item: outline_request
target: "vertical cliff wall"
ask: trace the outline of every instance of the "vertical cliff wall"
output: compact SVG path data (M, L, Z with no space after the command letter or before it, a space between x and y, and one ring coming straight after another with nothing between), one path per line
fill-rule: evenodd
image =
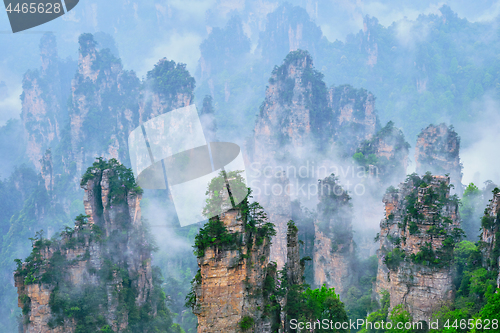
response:
M379 234L380 246L378 253L379 263L375 291L379 296L385 290L390 293L390 309L399 304L407 305L410 312L415 320L429 320L431 315L443 302L452 300L454 296L453 278L454 274L453 261L453 248L463 235L460 225L458 213L458 199L454 196L450 196L449 178L444 176L434 176L427 174L421 178L414 173L397 189L390 187L384 197L385 209L385 217L380 224L381 229Z
M124 332L129 331L152 332L160 323L169 331L174 328L165 305L165 297L161 291L158 278L151 265L151 246L142 223L140 207L141 191L135 184L131 171L113 159L109 161L99 160L85 173L81 184L85 191L84 199L86 215L77 216L74 229L67 227L61 234L60 240L46 240L39 234L33 239L33 252L24 262L18 261L18 267L15 273L15 280L19 296L19 306L23 309L22 332L77 332L83 328L98 331Z
M71 144L64 147L69 151L70 160L76 162L76 177L81 176L83 166L92 163L93 159L98 156L117 159L122 161L126 160L127 152L127 135L139 124L139 103L140 83L134 72L123 70L120 59L115 58L109 49L98 50L92 34L82 34L79 39L79 51L78 70L71 84L72 93L69 112L70 124L69 133Z
M319 199L317 220L315 224L314 256L313 260L314 274L314 281L315 285L320 286L326 284L328 288L334 288L341 297L345 295L349 287L356 279L353 268L354 260L354 245L352 229L352 220L353 216L351 200L349 196L340 185L336 177L333 175L320 181L319 188Z
M443 123L439 125L430 125L418 135L417 143L415 149L415 153L416 173L421 174L429 171L435 174L442 175L449 174L451 183L455 186L455 191L462 194L462 167L459 156L460 146L460 139L458 135L451 126L449 128Z
M285 57L287 53L301 49L306 50L314 56L315 56L320 46L322 35L321 29L311 20L306 10L298 6L294 6L288 3L284 3L271 13L268 14L265 29L260 35L258 48L262 50L263 57L268 63L275 64Z
M60 140L63 117L63 103L61 89L61 79L59 71L60 64L57 53L57 48L55 35L51 34L45 34L42 38L40 44L40 51L42 67L37 70L28 71L24 76L23 81L23 92L21 96L22 105L21 116L24 127L27 146L27 155L38 170L41 164L41 160L47 148L55 144Z
M332 110L335 118L335 141L342 155L351 157L363 141L371 139L379 129L380 126L375 108L375 99L372 94L363 89L356 89L349 85L343 85L336 87L331 87L328 91L328 103Z
M357 149L353 157L356 162L382 181L382 183L388 184L395 181L400 183L406 176L406 172L408 164L408 158L410 145L406 141L404 135L400 129L394 127L394 123L390 121L370 139L362 142Z
M257 244L255 237L245 230L245 222L240 209L234 209L223 214L219 221L237 241L239 246L215 246L205 249L203 256L198 258L199 272L197 276L198 282L196 289L196 305L194 311L198 318L198 332L236 332L240 331L241 326L248 322L252 328L251 332L270 332L271 323L269 319L262 319L263 313L266 303L262 293L267 275L267 268L269 263L270 245L269 239L264 239Z
M500 192L496 188L493 193L493 197L485 211L485 215L481 218L482 232L480 237L483 245L482 248L484 262L483 264L487 269L499 272L497 280L497 287L500 287L500 220L499 216L500 212Z
M285 197L289 194L279 189L285 189L287 184L294 186L295 192L291 194L294 198L311 201L311 194L297 189L316 185L317 175L308 167L314 163L321 164L336 157L351 158L362 143L373 138L380 126L375 108L373 95L364 90L345 85L328 89L322 79L322 74L314 69L311 57L307 51L299 50L288 54L282 65L273 70L266 93L266 97L260 108L251 145L252 170L259 174L257 199L269 214L270 219L276 226L278 236L273 239L272 256L279 266L286 262L284 242L286 222L291 219L291 210L289 202ZM380 138L381 143L377 143L376 149L380 146L381 155L386 153L392 161L402 158L407 150L404 140L401 149L396 146L399 138L391 132L390 139ZM296 171L307 167L307 174L303 176ZM394 152L382 151L394 145ZM294 174L288 175L284 172L290 167Z
M298 230L292 222L288 223L285 243L287 272L285 278L278 274L276 263L270 261L271 249L271 238L275 233L273 224L269 222L265 213L258 203L249 203L245 199L242 203L216 217L211 218L199 232L195 240L195 253L198 258L199 270L193 282L193 288L188 298L187 305L191 306L198 319L198 332L225 332L229 333L245 331L252 332L274 332L279 328L284 326L285 315L283 311L286 304L286 293L275 294L280 287L280 280L286 279L289 285L301 284L304 271L299 255ZM219 191L209 188L210 198L207 202L216 202L220 197L227 198L231 195L224 187Z

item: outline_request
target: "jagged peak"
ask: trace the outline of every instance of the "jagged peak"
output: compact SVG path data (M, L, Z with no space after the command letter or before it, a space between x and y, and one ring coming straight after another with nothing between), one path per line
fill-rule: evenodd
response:
M313 68L313 61L312 57L308 51L299 49L300 50L293 51L288 54L284 60L282 65L278 67L277 65L274 69L272 73L273 75L277 74L278 76L281 74L286 74L291 66L297 67L308 68Z
M84 57L88 55L88 54L95 53L96 51L97 42L94 40L94 36L90 33L85 33L80 35L78 40L79 44L79 50L80 54Z

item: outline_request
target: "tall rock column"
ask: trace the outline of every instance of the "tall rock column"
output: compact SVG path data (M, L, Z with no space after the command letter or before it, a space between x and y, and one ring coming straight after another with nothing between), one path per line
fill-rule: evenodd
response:
M493 197L485 211L485 215L482 217L481 222L482 227L481 240L484 245L482 249L483 252L484 264L489 270L497 271L499 274L497 280L497 287L500 287L500 220L499 216L500 210L500 192L497 187L493 192Z
M268 275L274 282L275 267L269 264L270 248L270 238L272 234L272 226L266 221L261 208L254 206L248 206L246 199L243 204L209 220L196 238L195 247L198 258L199 270L195 278L190 303L198 319L198 333L223 333L239 332L244 328L250 332L271 332L271 318L263 315L267 300L263 293ZM223 191L223 196L228 196L227 191Z
M313 257L314 273L314 281L317 286L325 284L330 288L334 287L336 291L341 297L345 295L349 287L356 279L353 268L354 260L354 245L352 229L352 220L353 216L351 199L344 189L340 185L336 177L333 175L324 179L319 182L319 194L318 215L315 225L314 258Z
M41 167L41 161L46 150L57 143L60 137L62 114L61 103L63 103L61 96L61 85L59 71L59 62L57 54L57 48L55 35L48 33L43 36L40 43L40 50L42 66L40 70L29 71L24 75L23 82L23 92L21 96L22 105L21 116L25 131L25 135L27 140L27 155L38 171Z
M381 295L383 291L388 291L390 295L390 308L400 304L407 305L410 313L416 321L423 320L428 321L435 310L444 302L453 300L454 294L453 275L454 277L453 256L454 245L458 243L463 235L460 225L458 213L458 198L450 195L449 178L444 176L434 176L427 174L423 177L413 174L397 189L390 187L384 197L385 209L385 217L380 224L381 229L379 234L380 248L377 255L379 262L375 290L377 295Z
M452 126L448 127L443 123L439 125L430 125L418 135L417 143L415 149L416 174L423 174L429 171L434 174L443 175L449 174L451 183L455 186L455 191L460 194L463 192L462 185L462 167L459 156L460 146L460 139L458 135L454 130Z
M151 332L158 320L166 331L171 332L171 320L165 305L165 297L161 292L160 282L154 275L151 263L151 247L140 218L140 207L141 191L134 183L131 170L125 168L115 160L105 161L101 159L88 169L82 181L82 186L85 190L86 213L90 214L77 216L74 228L67 228L61 232L61 240L50 241L37 234L33 242L33 251L24 263L18 259L18 267L14 275L19 297L19 305L23 310L22 332L43 333L47 332L74 333L80 325L95 331L111 330L115 332L125 332L132 331Z

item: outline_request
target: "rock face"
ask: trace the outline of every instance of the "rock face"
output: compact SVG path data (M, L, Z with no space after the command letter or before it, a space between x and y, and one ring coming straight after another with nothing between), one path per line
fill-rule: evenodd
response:
M379 24L377 19L373 17L365 16L363 20L363 33L362 37L361 46L367 54L367 59L366 64L371 67L373 67L377 64L378 56L378 46L377 42L378 32L378 26Z
M316 52L321 41L322 35L321 29L311 20L306 10L298 6L294 6L288 3L285 3L267 16L267 21L265 29L261 34L259 41L259 47L262 51L263 58L272 64L276 63L282 59L287 53L301 49L306 50L315 56Z
M200 46L200 81L211 79L212 73L219 73L225 70L234 70L239 61L243 58L246 53L250 51L251 45L250 39L246 35L243 29L241 18L237 16L233 16L228 22L224 28L214 27L205 41Z
M416 173L422 174L428 171L434 174L444 175L449 174L451 182L455 187L455 191L462 194L462 166L460 162L459 152L460 148L460 138L451 126L449 128L443 123L437 126L431 124L418 135L417 143L415 149L415 153Z
M370 139L363 142L356 151L354 158L359 165L363 167L386 184L395 181L399 182L405 178L408 162L409 149L410 145L405 140L404 135L400 129L395 128L393 123L390 122L381 129Z
M74 229L68 228L61 233L61 240L50 241L38 235L33 242L33 251L25 262L18 261L18 268L14 275L19 297L19 305L23 310L22 332L75 332L78 326L84 324L86 328L98 330L110 329L114 332L134 331L143 326L143 332L151 331L146 324L151 324L161 311L165 311L164 296L158 299L158 281L154 278L151 263L151 249L142 225L139 203L141 198L140 190L136 186L130 172L113 159L108 162L101 160L88 169L82 181L82 186L85 190L85 207L87 215L77 217ZM145 323L137 314L143 312Z
M421 178L414 173L397 189L389 188L383 200L385 204L385 219L381 220L380 243L380 249L378 253L379 264L375 290L378 296L385 290L390 293L390 309L399 304L407 305L414 320L423 320L428 321L433 311L445 301L450 301L454 298L453 281L454 268L452 264L454 244L459 241L463 232L459 229L458 202L456 196L450 197L449 178L444 176L432 176L428 174Z
M319 188L319 193L318 216L315 225L314 256L313 260L314 274L314 281L315 285L320 286L326 284L328 288L334 287L336 291L341 297L345 295L350 285L355 281L354 270L352 266L354 262L354 246L352 230L352 219L353 217L351 199L339 184L337 179L332 175L320 181Z
M254 160L259 161L271 160L282 161L291 161L289 155L300 157L305 155L309 144L313 144L321 151L330 151L334 143L340 147L343 154L349 156L353 154L360 143L373 137L379 128L379 123L374 104L374 96L363 89L355 89L348 85L333 87L328 90L322 79L322 75L313 68L312 59L306 51L299 50L288 54L282 66L275 68L269 81L269 86L256 123L253 147Z
M356 89L349 85L344 85L337 87L331 87L328 92L328 103L336 118L337 127L335 131L335 141L340 147L343 155L348 156L352 156L361 143L372 138L380 127L375 108L375 99L372 94L363 89Z
M378 130L379 124L374 105L374 96L362 89L357 90L347 85L327 89L321 74L314 69L311 57L307 51L298 50L288 54L282 65L274 69L270 78L265 100L261 106L255 128L250 157L253 163L252 170L258 170L261 175L259 182L260 189L256 198L269 214L270 219L276 226L278 236L273 239L272 257L280 266L287 261L284 255L286 222L291 219L291 207L285 197L289 194L282 190L289 184L296 181L297 188L306 187L312 182L314 187L317 178L308 167L307 174L303 180L295 171L295 175L287 175L284 171L291 167L295 170L305 167L302 163L310 160L320 164L335 154L350 158L363 141L371 139ZM280 171L263 175L267 167ZM310 157L311 150L321 153ZM301 193L293 193L300 199ZM322 153L326 156L317 158Z
M151 91L142 95L140 105L139 111L141 123L146 121L152 118L172 110L190 105L193 101L193 91L195 87L195 81L186 69L186 65L169 61L164 57L154 66L153 70L149 71L147 75L147 84Z
M92 34L82 34L79 39L80 48L79 53L78 70L71 84L71 103L69 111L70 125L70 149L69 154L76 163L76 177L81 176L83 166L92 163L95 157L100 156L107 158L113 158L123 161L127 159L127 141L128 135L139 123L139 93L140 83L134 72L124 71L120 60L114 57L109 49L98 50Z
M40 44L41 61L42 65L41 70L28 71L23 78L23 93L21 96L22 105L21 118L24 126L27 145L27 153L29 158L39 171L41 160L45 151L52 144L57 143L60 138L62 123L62 112L61 79L59 73L59 63L57 52L56 37L52 34L45 34L42 38Z
M200 282L196 290L196 298L197 306L194 312L198 318L198 332L239 332L240 324L245 317L253 318L254 325L254 332L270 332L271 324L269 320L261 319L263 309L265 305L265 301L262 295L258 296L258 291L263 289L267 273L267 268L269 261L270 246L269 241L265 241L261 246L243 247L239 249L225 250L216 247L206 249L203 257L198 258ZM237 233L242 235L243 239L246 238L244 223L239 210L231 210L221 215L221 220L230 233Z
M485 214L482 219L482 227L481 240L484 245L482 249L483 252L484 264L488 270L498 271L499 273L497 280L497 287L500 287L500 221L499 217L500 207L500 192L496 190L493 195L493 197L485 211Z
M270 240L274 230L258 204L248 204L245 199L243 204L224 213L218 217L212 218L200 231L196 239L195 249L197 249L199 271L193 282L193 289L189 303L198 318L198 333L229 333L245 331L252 332L275 332L279 327L283 328L285 315L280 309L286 304L286 295L273 300L270 295L274 293L280 281L275 263L270 262ZM304 266L300 260L298 236L298 230L291 221L288 225L287 239L285 246L287 250L287 280L289 285L302 284ZM275 306L278 311L270 312L270 306Z

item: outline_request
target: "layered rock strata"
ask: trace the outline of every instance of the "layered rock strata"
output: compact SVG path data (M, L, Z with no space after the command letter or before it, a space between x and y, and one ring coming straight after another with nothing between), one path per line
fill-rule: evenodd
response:
M133 184L123 180L128 173L123 174L123 167L113 160L106 162L101 160L89 169L81 182L86 194L84 199L86 214L77 217L74 228L67 227L61 234L61 239L50 241L42 238L40 234L33 240L33 251L25 262L18 261L18 268L15 273L15 281L19 297L19 305L23 310L22 331L42 333L49 332L76 332L81 325L98 330L108 329L114 332L123 332L137 329L137 313L143 312L147 319L153 321L159 310L164 311L164 307L158 299L151 263L151 249L142 225L140 207L141 191Z
M482 249L484 261L483 265L489 270L498 271L499 273L497 280L497 287L500 288L500 220L499 216L500 212L500 192L496 188L493 193L493 197L485 211L485 215L481 218L482 230L480 237L483 245Z
M353 236L352 229L352 221L353 217L351 199L341 186L336 178L333 175L320 181L319 188L319 194L318 215L315 224L314 257L313 256L314 278L315 285L320 286L324 284L330 288L334 288L341 297L345 296L349 287L356 279L353 267L355 257Z
M273 332L285 325L285 314L283 310L286 304L286 296L269 297L275 292L282 278L277 271L276 263L270 261L271 247L269 229L270 225L266 218L257 220L256 229L251 227L261 213L260 207L255 210L251 204L249 216L245 202L243 204L224 213L208 222L197 237L199 271L194 281L191 307L198 318L198 333L229 333L245 331L250 332ZM303 283L304 264L300 261L298 231L292 221L288 225L285 246L287 250L286 279L290 285ZM205 248L200 252L200 246L205 238L213 240L212 245ZM214 239L234 239L224 245ZM276 307L277 312L268 312L272 305ZM217 235L212 232L219 230Z
M429 171L434 174L443 175L449 174L451 183L455 186L455 191L459 194L463 192L462 187L462 167L459 154L460 150L460 139L458 135L454 130L452 126L447 126L443 123L439 125L430 125L418 135L417 143L415 149L415 154L416 172L421 175Z
M433 312L444 302L454 300L454 289L453 285L454 269L452 263L454 246L460 239L462 235L458 213L458 198L450 196L449 178L444 176L432 176L428 174L422 177L413 174L397 189L389 188L383 200L385 204L385 217L380 224L380 249L378 253L378 270L375 291L378 295L387 290L390 294L390 309L399 304L406 305L415 320L429 320Z

